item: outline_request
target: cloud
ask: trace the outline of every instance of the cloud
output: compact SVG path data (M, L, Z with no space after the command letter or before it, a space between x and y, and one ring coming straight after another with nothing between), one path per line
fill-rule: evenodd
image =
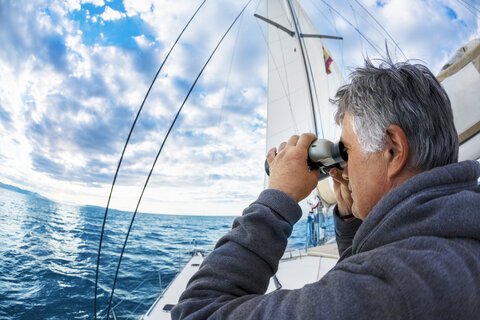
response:
M29 59L35 59L37 65L46 64L60 71L68 69L66 58L67 49L65 45L62 33L58 30L54 24L57 17L56 12L53 11L49 14L41 10L36 10L35 1L25 5L20 2L4 3L0 9L0 38L2 49L0 56L4 59L13 63L18 67ZM9 14L10 10L20 11L23 13L18 15Z
M47 5L42 1L9 1L0 6L0 125L2 139L0 170L3 179L59 200L104 205L128 132L152 79L174 41L201 1L162 2L147 0L125 0L122 6L110 1L54 0ZM218 49L192 92L159 158L142 205L145 211L179 213L191 212L240 214L241 208L252 202L264 184L263 167L265 143L267 52L261 32L265 25L252 17L256 8L250 7ZM124 209L132 208L176 113L208 57L243 5L244 1L207 2L178 44L153 87L126 151L114 197L113 207ZM416 2L415 9L410 1L369 1L361 2L394 37L408 57L421 59L436 70L460 44L478 32L478 19L457 2L444 0ZM350 66L360 65L365 55L376 55L365 40L360 41L353 28L320 2L306 2L307 9L321 33L343 35L344 41L327 40L335 61ZM349 1L359 14L355 17L347 1L331 4L383 50L385 35L356 2Z
M115 10L108 6L105 6L105 11L101 14L101 18L105 21L112 21L121 19L126 17L126 14L122 12L118 11Z
M148 47L154 44L144 35L140 35L140 36L133 37L137 43L139 47L143 49Z
M342 42L343 54L339 52L336 44L333 48L336 57L342 56L344 61L352 61L354 66L362 63L363 56L378 56L375 50L370 46L366 40L358 36L353 28L357 27L371 42L376 43L380 49L384 49L386 41L395 60L405 60L393 42L373 19L367 13L364 8L382 25L399 45L409 59L419 59L436 73L452 53L470 38L477 23L473 15L456 1L432 0L416 2L413 7L411 1L390 0L392 1L362 1L363 7L352 1L354 11L346 5L335 3L335 8L351 21L353 26L348 25L341 17L336 16L337 27L344 38ZM361 52L357 48L362 48Z
M7 129L11 127L12 120L11 117L10 113L8 112L0 105L0 124L1 124Z
M102 7L105 6L105 2L102 0L81 0L81 3L84 4L91 4L98 7Z
M57 178L63 175L65 171L65 169L63 165L38 153L36 153L32 155L32 161L33 169L40 172L44 172L47 173L55 178Z

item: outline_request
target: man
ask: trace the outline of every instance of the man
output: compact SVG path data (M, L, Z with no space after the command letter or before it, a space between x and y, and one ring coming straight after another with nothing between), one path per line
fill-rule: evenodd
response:
M332 170L338 203L336 229L341 257L336 266L319 281L297 290L278 290L264 296L270 278L276 271L294 223L301 217L301 210L297 203L308 195L317 184L318 172L309 170L306 164L308 146L316 138L310 134L294 136L266 155L270 166L269 188L235 220L232 230L218 242L216 247L191 280L172 314L172 318L206 319L480 319L480 192L478 184L480 165L473 161L457 163L458 143L449 98L429 70L421 65L382 63L378 67L367 61L366 66L353 72L351 83L341 88L335 97L338 108L336 120L342 127L342 140L348 154L348 165L344 171Z

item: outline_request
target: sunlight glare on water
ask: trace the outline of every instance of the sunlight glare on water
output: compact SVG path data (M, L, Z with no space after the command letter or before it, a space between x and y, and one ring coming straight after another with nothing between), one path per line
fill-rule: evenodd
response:
M0 319L93 319L93 302L98 244L104 212L103 208L88 206L80 207L57 203L33 195L19 193L0 188L0 222L3 228L0 237ZM194 239L197 249L205 253L210 252L218 239L230 229L234 217L211 217L140 214L136 218L121 267L113 302L116 319L137 319L145 313L161 292L172 280L190 257ZM119 255L131 217L130 213L112 210L107 221L105 241L102 250L98 296L99 314L104 316ZM305 241L305 221L300 221L295 227L289 242L289 248L303 248Z

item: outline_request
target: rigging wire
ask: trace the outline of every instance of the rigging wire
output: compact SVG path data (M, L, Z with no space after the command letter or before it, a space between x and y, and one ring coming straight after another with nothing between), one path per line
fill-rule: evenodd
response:
M298 21L298 17L295 11L295 9L291 1L292 0L286 0L287 3L290 10L297 35L300 49L303 59L305 71L307 74L307 80L309 91L308 89L311 104L313 120L313 126L315 135L318 136L318 131L316 119L314 103L312 91L312 84L310 80L310 76L308 74L309 69L310 65L307 62L305 51L305 47L304 49L305 44L302 40L300 27ZM311 73L311 67L310 70Z
M471 8L470 12L472 12L472 14L476 15L476 13L474 13L473 10L479 12L480 14L480 9L477 8L477 7L465 0L457 0L465 4L466 9Z
M340 73L343 79L344 79L344 75L346 72L346 70L344 58L344 42L343 37L340 43L341 60ZM338 131L338 127L335 122L330 122L329 125L329 130L330 132L334 132L334 136L337 136ZM339 34L333 14L332 9L328 8L330 16L331 19L336 33ZM336 62L337 66L339 66L338 62L337 64Z
M234 45L233 49L233 53L230 60L226 79L223 87L224 89L222 99L220 106L220 116L218 128L220 133L214 136L213 145L218 145L219 137L221 133L224 115L225 103L226 98L227 94L227 90L230 84L230 78L233 66L233 63L236 57L238 41L244 18L242 17L240 21L238 29L236 33ZM211 172L208 174L207 183L205 183L209 186L213 185L212 178L213 174ZM215 153L212 153L211 158L212 164L215 160Z
M336 35L340 35L336 27L334 19L333 20L331 16L329 17L327 13L323 12L321 8L319 7L315 1L316 0L310 0L311 5L312 5L316 8L318 12L333 29L335 30L336 34Z
M323 12L322 10L317 4L314 0L310 0L310 2L313 6L318 12L328 23L333 29L335 31L335 35L341 36L340 35L340 33L336 25L336 22L333 16L332 9L328 8L327 7L328 13ZM343 58L344 52L344 42L343 38L339 41L335 41L336 45L338 42L339 46L335 45L336 48L337 46L337 50L341 51L341 62L342 60L341 66L337 63L337 65L341 67L341 71L342 77L343 75L345 70L344 63L344 56ZM329 48L333 47L330 42L329 44Z
M320 137L325 139L324 130L324 124L322 120L322 116L320 106L315 78L312 68L312 64L307 50L305 50L305 55L308 67L309 73L307 71L307 78L311 77L313 88L313 90L316 102L316 108L312 108L313 117L315 122L316 135L319 136L318 129L316 125L316 119L315 112L317 109L319 120L321 133ZM302 32L297 13L293 5L292 6L292 15L295 15L296 19L294 19L298 25L299 34L298 35L299 41L303 42L303 46L306 46L305 39L301 37ZM323 41L320 40L321 44L323 50ZM312 97L313 100L313 96Z
M287 69L284 67L283 70L283 76L285 80L286 88L284 88L285 95L288 102L289 107L290 115L293 121L295 134L300 134L299 132L298 125L296 119L295 114L292 107L292 100L289 77L288 76ZM286 60L286 53L283 45L280 47L282 62L281 66L286 66L287 65ZM275 66L275 69L279 75L279 79L283 87L283 82L276 62L272 52L272 60ZM283 31L278 28L277 27L275 31L278 38L283 44L281 34ZM268 49L271 53L270 48L268 41L266 39ZM267 117L268 120L268 114Z
M341 66L342 70L341 72L342 76L345 74L346 70L344 59L344 41L342 38L340 50L341 52ZM332 21L336 34L339 34L339 32L337 28L335 20L333 17L333 12L330 7L329 10L330 16L332 20Z
M243 13L252 0L249 0L243 8L223 35L222 37L203 66L189 90L185 98L177 112L164 138L145 182L130 223L126 236L118 262L114 280L111 293L107 310L107 320L108 320L112 302L119 271L126 246L133 224L145 191L158 159L169 136L185 104L199 79L208 64L220 45L223 41L226 36L239 18Z
M456 0L456 1L460 6L464 8L468 11L473 15L476 15L474 11L463 2L460 0Z
M325 20L333 29L335 31L335 35L340 36L341 34L338 29L336 23L335 19L334 19L332 11L330 8L325 8L329 11L327 12L323 12L322 7L318 6L315 0L309 0L312 5ZM340 41L336 41L335 43L340 43L342 47L337 50L343 50L343 44L344 42L343 37ZM333 47L330 43L329 48ZM342 66L343 64L343 56L342 58Z
M206 1L204 0L197 9L185 26L177 38L164 59L153 79L149 87L135 118L130 130L123 149L121 155L114 177L110 191L104 215L99 243L99 247L98 252L96 270L95 286L94 299L94 319L97 319L97 293L98 289L99 269L102 245L105 231L105 227L110 203L113 191L123 159L125 152L131 137L133 131L142 110L152 88L156 80L168 58L171 53L179 40L189 25ZM107 317L108 319L108 312Z
M353 0L370 16L385 33L391 40L399 50L403 56L406 60L408 59L404 52L403 52L401 48L395 40L390 34L376 18L371 14L369 10L362 5L358 0Z
M356 27L346 18L334 8L324 0L320 0L332 10L346 22L365 39L376 52L383 58L385 58L385 56L377 46L365 35Z
M352 5L349 0L347 0L348 3L352 12L355 22L357 30L358 28L359 30L359 24L358 22L356 13ZM364 52L364 47L362 39L359 33L359 37L360 45L362 53Z

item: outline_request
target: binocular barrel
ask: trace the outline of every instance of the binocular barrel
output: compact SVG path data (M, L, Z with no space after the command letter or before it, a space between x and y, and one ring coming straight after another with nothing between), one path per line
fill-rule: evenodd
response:
M307 164L311 170L320 170L319 180L323 180L329 176L328 171L333 168L338 168L343 169L348 161L348 156L344 149L344 145L341 141L334 143L326 139L317 139L310 144L308 151L308 155ZM269 174L269 166L267 161L265 161L265 170L268 176Z

